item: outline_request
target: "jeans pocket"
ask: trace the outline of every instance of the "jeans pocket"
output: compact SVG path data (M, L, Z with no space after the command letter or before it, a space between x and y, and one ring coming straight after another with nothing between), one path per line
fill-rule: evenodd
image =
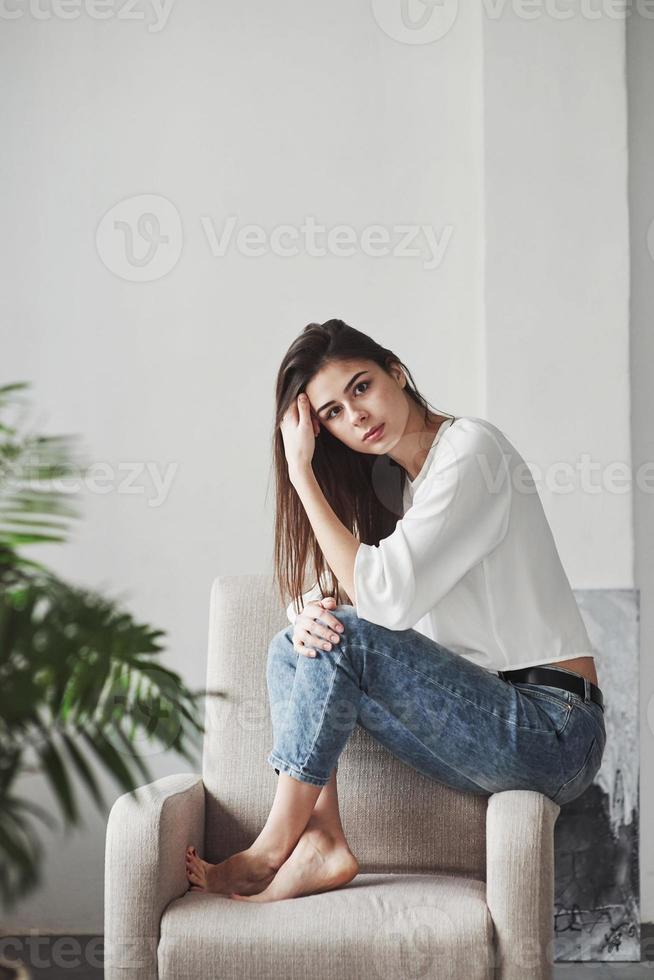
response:
M552 798L555 803L562 805L570 802L580 796L592 783L601 765L604 745L594 736L579 771L564 782Z
M569 697L569 692L564 689L522 682L512 685L520 690L521 694L536 702L541 710L548 718L551 723L551 730L558 736L563 735L573 710Z
M604 728L604 707L593 701L586 702L581 696L571 691L570 696L572 704L581 709L591 718Z

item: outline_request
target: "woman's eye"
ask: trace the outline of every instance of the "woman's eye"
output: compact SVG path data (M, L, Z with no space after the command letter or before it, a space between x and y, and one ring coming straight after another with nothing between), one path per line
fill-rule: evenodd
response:
M370 387L371 383L370 381L363 381L356 384L353 390L356 391L361 385L365 386L365 391ZM330 409L325 417L326 421L330 420L335 417L331 413L336 409Z

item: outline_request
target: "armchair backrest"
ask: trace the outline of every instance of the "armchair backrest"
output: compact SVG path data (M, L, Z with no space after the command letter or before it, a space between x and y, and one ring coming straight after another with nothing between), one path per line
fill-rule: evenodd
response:
M267 652L272 637L289 623L274 586L272 575L217 576L211 588L207 676L207 691L221 694L207 697L203 759L203 778L207 795L205 854L208 861L216 862L248 846L262 829L273 801L278 777L265 759L272 748L272 731L266 681ZM337 779L341 817L346 836L363 872L441 871L485 879L485 837L487 798L454 790L420 774L391 755L364 730L357 726L339 759Z

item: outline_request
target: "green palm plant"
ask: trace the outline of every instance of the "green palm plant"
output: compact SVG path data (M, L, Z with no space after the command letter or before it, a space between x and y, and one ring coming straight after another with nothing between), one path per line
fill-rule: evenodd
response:
M101 811L108 809L97 780L97 770L109 773L126 792L153 778L137 745L144 740L157 750L173 749L193 764L203 726L198 700L206 693L189 691L178 674L159 663L164 632L136 621L114 600L65 582L42 564L25 557L21 549L30 544L65 541L71 522L79 516L68 495L51 482L85 473L74 457L74 436L40 436L12 425L7 417L21 402L19 392L30 384L21 382L0 387L0 900L7 910L39 884L43 851L38 832L38 820L55 829L58 825L47 811L16 791L16 783L21 773L43 774L52 788L66 830L82 822L73 773L80 779Z

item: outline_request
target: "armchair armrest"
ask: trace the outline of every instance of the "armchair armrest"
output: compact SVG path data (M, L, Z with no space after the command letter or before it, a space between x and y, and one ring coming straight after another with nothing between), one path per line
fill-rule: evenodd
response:
M502 980L550 980L554 958L554 827L561 808L542 793L524 790L512 790L493 794L488 800L486 834L487 874L486 878L487 902L494 924L497 976Z
M157 951L161 916L166 906L188 890L184 857L187 843L193 844L201 854L204 845L205 793L202 778L199 774L188 773L164 777L119 797L112 806L107 825L105 857L105 980L157 980Z

